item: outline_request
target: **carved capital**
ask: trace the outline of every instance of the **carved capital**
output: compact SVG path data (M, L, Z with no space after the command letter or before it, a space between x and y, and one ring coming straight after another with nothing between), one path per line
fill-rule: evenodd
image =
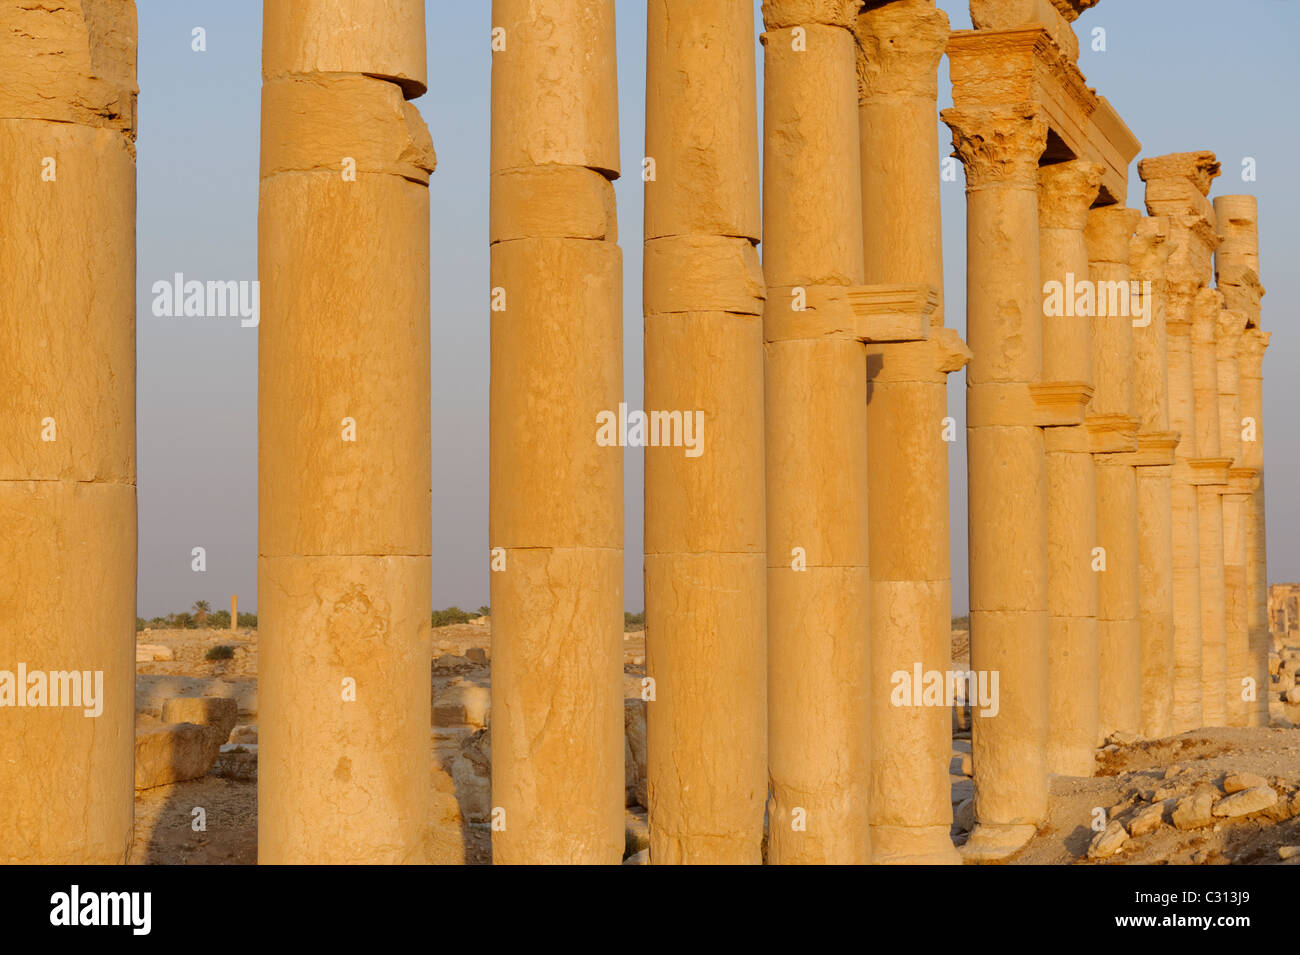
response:
M950 31L947 14L935 7L933 0L897 0L866 10L857 17L856 32L859 46L857 63L860 103L882 96L908 96L933 100L938 97L937 70L947 45Z
M1048 125L1038 115L1032 103L1017 107L981 110L945 109L940 116L951 129L955 156L961 160L965 168L968 188L977 188L994 183L1012 182L1035 187L1038 180L1038 162L1046 148Z
M763 0L761 8L765 29L774 30L798 26L815 25L840 26L852 30L862 0Z
M1081 160L1075 160L1039 167L1039 220L1041 228L1084 230L1087 222L1088 210L1096 200L1105 168L1102 164Z
M1131 244L1139 221L1142 217L1140 211L1118 205L1113 205L1088 210L1085 234L1090 261L1128 265L1131 260Z
M1264 332L1257 328L1249 328L1243 333L1239 346L1239 360L1241 364L1241 376L1256 379L1262 377L1262 361L1269 342L1270 333Z
M1170 243L1169 222L1162 217L1142 217L1136 224L1135 233L1130 241L1130 266L1133 277L1155 281L1163 279L1172 247Z
M1220 175L1221 165L1212 151L1201 150L1192 152L1174 153L1145 159L1138 163L1138 175L1145 183L1162 180L1183 179L1190 181L1203 197L1208 195L1213 179Z

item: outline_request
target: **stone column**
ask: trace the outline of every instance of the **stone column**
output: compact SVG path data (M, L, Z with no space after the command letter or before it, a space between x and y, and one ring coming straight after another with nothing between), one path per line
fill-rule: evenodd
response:
M645 187L645 407L653 420L680 421L691 415L701 442L693 451L666 429L646 452L645 551L647 674L656 682L647 710L650 853L652 863L761 864L767 782L766 621L763 401L762 275L756 246L760 236L759 176L753 4L744 0L649 0L646 151L656 167Z
M430 809L430 724L429 643L431 551L429 392L428 178L436 163L428 131L414 106L405 101L425 91L424 4L414 0L386 4L268 1L264 4L259 269L262 310L259 355L259 620L261 639L259 810L260 863L422 863Z
M1089 430L1083 424L1045 429L1049 656L1050 715L1046 754L1048 773L1090 777L1095 769L1094 751L1101 735L1099 720L1098 580L1094 552L1097 542L1097 487ZM1099 164L1077 160L1039 168L1039 244L1043 290L1042 323L1043 381L1087 404L1093 392L1090 307L1074 293L1089 283L1089 257L1084 232L1089 209L1097 197L1103 170Z
M1042 289L1038 241L1038 161L1046 147L1047 126L1030 108L948 109L941 116L952 129L955 152L965 165L967 186L967 339L974 356L967 369L970 607L973 669L999 673L1000 700L996 715L973 712L973 756L977 774L976 805L977 825L962 853L970 861L996 860L1012 854L1033 836L1047 809L1048 645L1046 482L1042 417L1032 395L1042 376Z
M869 595L867 493L867 375L865 350L859 339L804 336L778 330L789 315L796 317L829 286L846 292L864 280L854 17L849 3L812 5L798 0L765 0L763 266L768 289L766 312L766 445L769 612L769 769L772 790L769 817L769 863L869 863Z
M1256 326L1244 332L1240 353L1240 382L1243 418L1251 418L1254 425L1253 440L1243 440L1243 453L1247 466L1255 470L1257 478L1247 522L1247 561L1248 625L1253 675L1255 679L1256 698L1250 719L1251 726L1269 726L1267 689L1269 685L1268 658L1271 645L1268 609L1263 452L1262 383L1262 363L1270 335Z
M0 667L8 672L0 681L0 864L124 864L132 842L136 556L135 378L136 8L130 0L37 4L6 0L0 4L0 152L5 196L0 211L0 441ZM71 672L70 683L54 678L53 671Z
M501 38L492 69L491 221L492 351L489 536L491 549L493 854L495 863L619 863L624 843L622 639L623 605L623 453L618 421L622 390L622 270L612 181L619 173L614 0L560 0L542 7L531 0L493 0L493 26Z
M1133 375L1134 407L1139 419L1139 464L1137 468L1139 575L1139 621L1141 648L1141 735L1152 740L1167 737L1173 732L1174 670L1174 613L1173 542L1171 495L1174 455L1179 435L1170 431L1166 269L1170 251L1168 219L1157 217L1141 219L1130 245L1131 278L1138 286L1146 311L1141 324L1133 325Z
M1191 346L1191 300L1196 289L1185 282L1170 282L1166 326L1170 408L1170 428L1179 435L1171 486L1171 515L1173 540L1174 651L1175 656L1173 734L1202 727L1201 658L1201 605L1198 509L1190 462L1196 458Z
M1243 464L1239 355L1241 340L1246 328L1246 314L1233 309L1224 309L1217 315L1217 371L1221 454L1232 459L1227 490L1222 496L1223 520L1226 655L1225 692L1228 726L1249 726L1254 700L1248 700L1247 688L1253 676L1250 653L1247 578L1247 522L1255 485L1255 473Z
M1136 462L1140 461L1134 385L1134 321L1141 321L1139 296L1132 295L1130 269L1130 243L1142 213L1118 205L1094 209L1088 215L1086 235L1096 308L1091 323L1094 391L1087 420L1092 434L1097 488L1097 541L1104 563L1097 575L1098 599L1099 738L1114 733L1139 734L1142 729L1142 649L1139 620L1139 577L1140 527Z
M1180 434L1171 485L1171 507L1173 535L1175 667L1173 734L1204 726L1202 712L1202 605L1197 485L1214 478L1199 461L1198 428L1205 428L1194 395L1192 341L1192 302L1209 275L1212 253L1218 242L1212 223L1214 212L1206 196L1220 166L1211 152L1175 153L1144 160L1138 164L1139 175L1146 183L1146 207L1151 216L1168 217L1170 254L1166 266L1167 292L1166 318L1170 414L1170 429Z
M949 558L948 453L941 426L947 413L947 375L965 365L970 353L944 322L941 299L927 341L869 345L867 418L869 498L877 503L869 510L871 587L871 813L874 856L877 863L937 864L961 861L951 842L950 754L951 718L947 706L893 706L894 673L945 671L951 668L951 578ZM939 179L932 161L939 147L936 125L937 69L948 39L948 18L931 0L900 0L868 9L857 20L865 274L868 283L908 281L943 289Z
M1220 443L1217 328L1222 306L1222 294L1210 288L1201 288L1193 303L1192 355L1198 460L1194 462L1198 516L1202 635L1202 726L1228 726L1226 692L1228 651L1227 643L1223 507L1222 496L1227 489L1230 460L1223 456Z
M1238 436L1241 441L1241 466L1253 472L1255 485L1245 513L1247 620L1251 674L1255 681L1255 699L1247 714L1248 725L1265 726L1269 724L1267 691L1270 638L1268 624L1264 516L1262 401L1261 363L1268 335L1260 330L1261 298L1264 293L1259 277L1257 199L1246 195L1217 196L1214 205L1221 242L1215 257L1216 282L1229 307L1244 312L1248 326L1240 341L1238 363L1240 407Z

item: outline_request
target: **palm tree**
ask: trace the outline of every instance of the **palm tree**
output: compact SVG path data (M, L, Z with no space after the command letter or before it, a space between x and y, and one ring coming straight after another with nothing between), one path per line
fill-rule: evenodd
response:
M204 599L194 602L193 609L196 623L199 627L203 627L207 621L208 614L210 611L210 603Z

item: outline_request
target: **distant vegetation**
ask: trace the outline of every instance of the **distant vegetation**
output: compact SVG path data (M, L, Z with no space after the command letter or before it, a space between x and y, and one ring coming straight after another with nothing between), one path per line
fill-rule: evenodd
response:
M645 616L644 611L635 614L625 611L625 632L644 629Z
M211 606L208 601L199 600L195 603L190 611L170 614L149 619L137 618L137 632L146 629L199 629L203 628L222 629L230 629L230 614L228 610L211 611ZM252 613L238 613L238 626L245 628L257 628L257 615Z
M957 617L952 618L951 625L952 629L962 629L969 630L970 624L969 615L965 616Z

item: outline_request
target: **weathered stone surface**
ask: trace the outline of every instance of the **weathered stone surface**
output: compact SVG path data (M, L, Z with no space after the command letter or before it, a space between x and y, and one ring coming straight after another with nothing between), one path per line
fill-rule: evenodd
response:
M1214 818L1214 795L1207 791L1202 791L1180 799L1173 810L1171 820L1175 827L1183 831L1212 825Z
M624 699L625 753L624 757L626 800L628 806L638 805L645 808L649 806L647 782L647 724L646 703L636 699Z
M425 33L425 5L423 0L355 0L344 5L333 0L269 0L264 4L262 73L267 80L288 74L365 74L384 78L400 86L409 100L423 94L427 87Z
M1128 824L1128 832L1131 837L1140 837L1156 830L1162 825L1167 801L1161 800L1138 811Z
M1102 832L1096 834L1090 843L1087 854L1089 858L1099 859L1111 856L1118 852L1129 838L1129 834L1118 820L1112 820Z
M169 661L173 659L174 654L171 648L163 645L149 644L136 644L136 663L160 661Z
M455 784L456 795L463 817L470 822L484 822L489 820L491 812L491 746L487 730L480 730L467 739L452 764L451 776Z
M1258 774L1247 772L1236 772L1228 775L1224 780L1223 787L1225 793L1232 794L1246 790L1268 786L1268 780Z
M1224 798L1214 805L1213 816L1235 818L1263 810L1275 805L1278 799L1277 794L1272 788L1265 785L1237 792Z
M138 726L135 741L135 789L141 790L204 776L215 763L224 738L215 727L184 723L159 723L143 718Z
M235 699L214 697L179 697L164 701L161 712L162 723L190 723L198 725L210 725L216 730L222 744L228 739L238 719L238 703Z

